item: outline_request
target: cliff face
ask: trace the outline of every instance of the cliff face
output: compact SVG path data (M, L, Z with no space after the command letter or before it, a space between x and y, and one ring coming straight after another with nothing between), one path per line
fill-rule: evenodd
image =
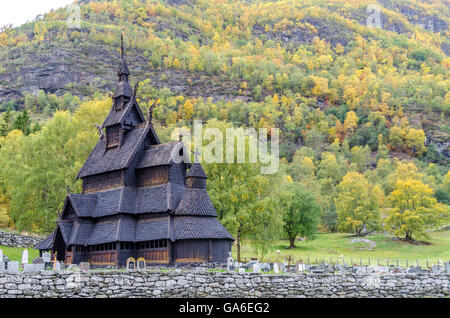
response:
M7 59L2 62L3 71L0 75L0 104L12 100L21 101L26 93L36 94L40 89L60 96L68 92L81 97L91 96L95 91L102 92L109 92L114 91L116 81L115 72L117 67L118 55L115 47L86 43L82 46L78 46L69 42L63 46L55 41L47 41L26 49L20 48L10 48L0 53ZM244 100L250 100L249 96L236 94L239 89L239 81L232 81L227 77L215 76L197 72L195 73L184 70L152 67L143 51L135 50L127 51L127 59L133 72L133 80L141 80L150 79L153 85L158 88L168 87L174 92L188 96L194 96L211 97L215 100L222 99L240 98Z

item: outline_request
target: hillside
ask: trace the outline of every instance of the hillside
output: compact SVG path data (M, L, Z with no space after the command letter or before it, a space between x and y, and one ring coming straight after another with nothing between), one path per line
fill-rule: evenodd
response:
M413 127L422 128L441 154L449 157L449 137L448 114L450 105L448 73L450 41L448 36L449 8L445 1L378 1L382 29L366 26L367 17L375 13L367 7L374 1L216 1L81 1L81 28L69 28L65 21L72 12L62 9L49 13L33 22L14 29L5 28L0 41L0 103L11 102L19 109L23 107L25 94L36 94L41 90L61 96L68 93L81 97L91 96L96 91L109 93L113 91L119 34L123 28L127 40L128 58L135 80L151 79L151 85L159 89L166 87L176 94L192 97L212 97L214 101L225 100L262 101L267 96L300 94L321 109L346 105L362 114L374 109L386 112L392 121L396 115L405 113Z

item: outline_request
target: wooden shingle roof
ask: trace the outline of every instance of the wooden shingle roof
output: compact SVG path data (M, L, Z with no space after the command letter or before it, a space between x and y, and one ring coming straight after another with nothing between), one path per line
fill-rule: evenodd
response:
M205 216L217 217L217 213L211 200L208 194L206 189L200 188L187 188L184 193L182 198L174 212L175 215Z
M106 138L100 139L78 174L77 178L82 178L91 175L99 174L110 171L120 170L126 168L128 168L137 151L142 144L150 129L150 125L144 125L131 130L129 133L125 135L123 143L120 148L115 147L107 151L106 146Z
M34 247L35 249L42 250L48 250L52 248L53 247L54 239L57 230L55 230L42 241Z
M216 218L212 217L184 216L176 216L174 222L175 240L198 239L225 239L234 240L231 235Z

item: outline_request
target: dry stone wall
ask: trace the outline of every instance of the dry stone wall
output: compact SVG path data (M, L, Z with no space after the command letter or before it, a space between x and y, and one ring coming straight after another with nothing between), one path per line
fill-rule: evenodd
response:
M21 272L23 273L0 271L0 297L86 297L95 298L118 297L446 297L450 296L449 275L428 273L422 274L383 274L379 275L335 274L297 274L271 275L255 273L248 273L244 274L220 272L172 271L79 271L75 272L63 271Z
M43 238L39 237L30 236L22 235L15 233L0 231L0 246L32 248L43 240Z

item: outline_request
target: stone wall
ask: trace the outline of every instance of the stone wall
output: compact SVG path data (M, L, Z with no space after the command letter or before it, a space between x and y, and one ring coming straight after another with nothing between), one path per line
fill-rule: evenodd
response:
M334 274L299 274L271 275L252 273L243 274L220 272L172 271L148 271L120 271L59 272L51 271L16 273L4 271L0 272L0 297L89 297L93 298L118 297L448 297L450 293L450 275L440 274L402 274L364 275L348 274L344 275Z
M32 248L43 240L43 238L39 237L30 236L22 235L15 233L6 232L0 231L0 246L15 247L23 247Z

